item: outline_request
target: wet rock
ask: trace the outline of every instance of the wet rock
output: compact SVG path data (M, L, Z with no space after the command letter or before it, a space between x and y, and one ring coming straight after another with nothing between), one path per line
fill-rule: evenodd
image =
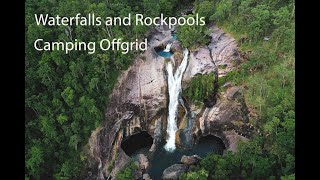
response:
M202 158L199 156L198 155L188 156L183 155L180 161L182 164L190 165L194 165L198 163L199 163Z
M182 174L188 171L188 165L184 164L175 164L165 169L162 175L162 179L165 180L178 180L181 174Z
M142 179L145 180L152 180L149 175L150 174L145 173L147 174L143 174Z
M134 179L141 179L143 176L143 172L140 170L136 171L134 173Z
M178 41L173 41L172 48L174 52L179 51L177 52L182 52L183 50L181 46L181 43Z
M158 119L156 120L155 125L154 134L154 138L153 143L150 149L149 148L149 152L155 152L157 146L160 144L162 135L162 122L166 121L165 120L165 115L162 116Z
M139 154L138 156L139 162L139 166L141 170L144 170L148 168L149 166L149 162L147 158L144 154Z

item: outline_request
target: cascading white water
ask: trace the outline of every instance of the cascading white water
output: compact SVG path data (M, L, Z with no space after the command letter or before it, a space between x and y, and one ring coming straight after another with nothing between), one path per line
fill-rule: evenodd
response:
M168 43L166 46L165 50L162 52L170 52L171 47L172 45L172 43Z
M177 129L177 124L176 120L178 112L179 96L182 90L181 89L181 84L182 76L187 66L188 53L189 53L187 48L183 52L183 60L182 62L176 71L174 75L173 74L173 68L171 62L167 63L166 67L168 74L168 80L169 100L169 108L168 110L169 112L167 120L167 131L168 137L167 142L164 148L168 151L173 151L175 148L175 136Z

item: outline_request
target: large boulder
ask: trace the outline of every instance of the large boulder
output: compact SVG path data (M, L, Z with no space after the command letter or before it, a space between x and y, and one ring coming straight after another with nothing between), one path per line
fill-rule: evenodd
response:
M175 164L165 169L162 175L162 179L165 180L175 180L179 179L180 176L184 173L188 171L188 165L184 164Z
M227 90L225 96L230 99L233 100L235 100L242 97L242 91L241 87L235 86L233 87L232 87L228 89Z
M143 174L142 179L145 180L152 180L150 177L150 175L146 173L147 174Z
M149 166L149 162L147 158L144 154L140 154L138 155L139 165L140 169L143 170L147 169Z
M237 150L237 145L239 142L240 141L248 141L248 139L238 134L233 131L224 131L223 133L225 138L224 138L226 142L225 144L229 145L228 146L228 150L233 151L231 152L236 152Z
M196 155L189 156L183 155L180 161L182 164L190 165L194 165L199 163L200 162L202 158L200 156Z

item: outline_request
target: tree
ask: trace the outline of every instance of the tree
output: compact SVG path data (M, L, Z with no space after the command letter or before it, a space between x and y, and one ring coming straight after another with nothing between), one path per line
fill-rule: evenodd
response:
M72 88L68 87L61 93L61 95L64 100L69 106L73 106L74 104L74 95L75 97L74 92L74 90Z
M214 1L203 1L199 3L196 7L196 11L199 15L201 17L205 17L206 20L208 20L210 16L214 13L214 8L215 6Z
M61 124L63 124L63 123L68 121L68 116L64 115L65 114L61 114L57 117L57 121Z
M172 13L173 5L171 1L164 0L160 0L159 3L159 4L161 11L164 15L164 16L168 16L172 15Z
M228 17L230 12L231 12L233 7L232 5L233 1L231 0L223 0L216 4L215 9L213 13L211 13L212 15L210 16L210 20L214 20L215 21L220 22L224 20Z
M271 17L272 17L268 6L263 4L257 6L251 10L252 16L252 20L249 25L249 36L253 38L256 38L261 37L265 35L267 35L269 29L271 25Z
M123 169L120 170L116 175L116 179L119 180L132 180L130 179L134 180L134 173L137 169L138 167L136 163L134 162L130 162L128 166Z
M208 42L207 34L205 34L206 30L206 27L204 26L198 26L194 25L192 26L186 25L182 25L184 26L179 26L179 28L177 32L177 36L178 38L181 42L183 47L186 48L190 48L192 49L199 46L202 46ZM185 18L190 18L194 16L195 15L189 15Z
M36 145L31 147L29 152L28 155L28 159L26 161L26 166L28 170L29 170L31 175L35 177L37 179L39 178L39 174L43 173L41 172L42 168L41 167L42 163L44 163L44 156L43 151L40 146L38 146Z
M158 0L143 0L144 14L147 16L151 17L155 17L160 13L160 9L159 2Z
M207 180L208 176L208 172L206 170L202 169L199 169L201 170L189 172L182 175L181 178L183 180L196 180L194 179L201 180Z

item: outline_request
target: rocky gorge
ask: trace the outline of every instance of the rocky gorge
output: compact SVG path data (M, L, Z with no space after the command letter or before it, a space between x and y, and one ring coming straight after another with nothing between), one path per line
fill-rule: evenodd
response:
M131 66L118 77L118 82L109 98L110 102L105 112L105 121L103 125L92 133L86 149L90 174L87 179L112 179L130 160L132 154L139 148L148 148L148 155L138 154L138 160L139 170L136 174L136 179L150 179L147 170L152 165L151 160L164 141L167 137L168 93L167 75L165 64L169 61L173 62L175 71L182 60L182 49L179 41L173 40L172 45L173 56L166 58L159 56L154 49L164 45L171 40L171 29L155 29L148 38L148 50L136 58ZM244 87L234 86L227 82L222 90L218 85L218 80L237 68L242 61L236 40L215 26L211 25L210 42L205 46L189 51L188 63L182 78L182 91L188 88L193 77L200 75L213 74L215 78L212 84L214 91L209 102L195 103L182 96L179 100L179 112L177 119L176 146L183 149L190 149L204 137L213 136L221 140L226 150L237 151L237 141L242 140L247 141L255 131L254 127L249 123L249 111L242 92ZM201 157L195 156L183 156L180 164L174 164L163 171L162 179L177 179L177 174L185 172L194 164L201 160Z

